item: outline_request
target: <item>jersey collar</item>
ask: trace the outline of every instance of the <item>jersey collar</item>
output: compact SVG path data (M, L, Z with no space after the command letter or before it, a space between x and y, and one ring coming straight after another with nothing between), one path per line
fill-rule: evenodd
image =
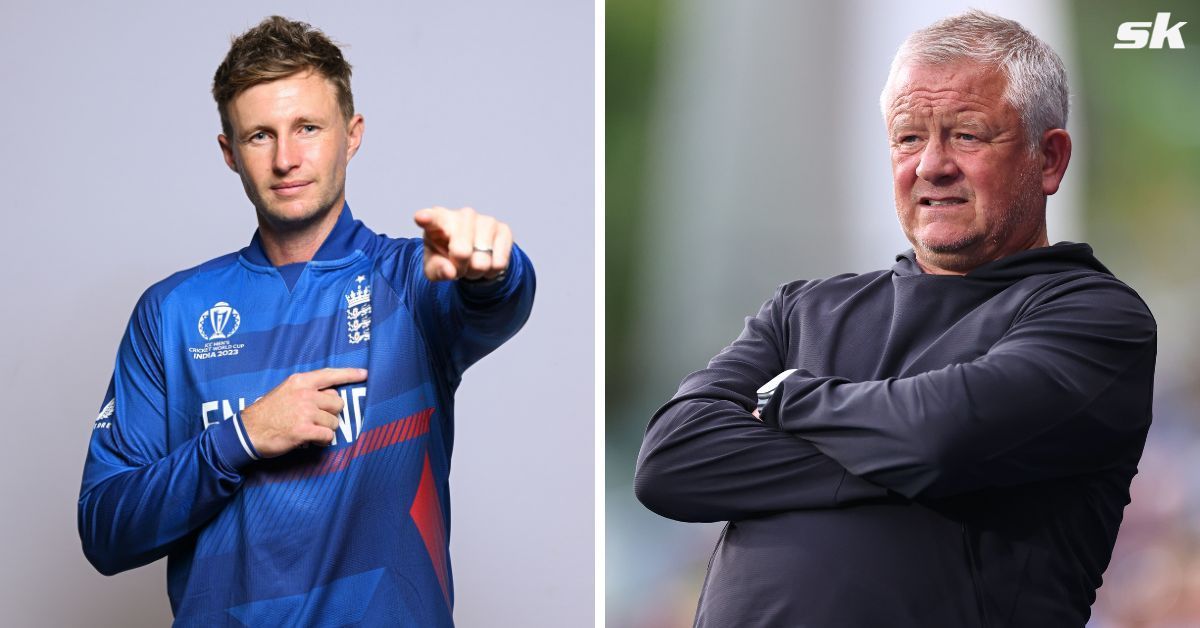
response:
M332 230L313 257L313 261L322 263L317 266L335 265L347 261L359 251L365 251L374 234L359 220L354 219L347 202L343 206ZM250 244L240 251L241 256L251 265L268 268L274 268L263 248L259 230L256 229Z

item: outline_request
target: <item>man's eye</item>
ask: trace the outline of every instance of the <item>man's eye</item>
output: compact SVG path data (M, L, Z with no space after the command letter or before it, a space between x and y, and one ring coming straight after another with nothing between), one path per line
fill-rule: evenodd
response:
M250 140L254 142L258 142L265 141L267 137L265 133L260 131L250 136Z
M976 141L978 138L972 134L966 133L960 133L959 136L960 139L968 141Z
M314 125L304 125L301 127L303 132L308 133L314 133L318 128Z
M914 135L906 135L899 138L899 144L911 144L916 142L919 138Z

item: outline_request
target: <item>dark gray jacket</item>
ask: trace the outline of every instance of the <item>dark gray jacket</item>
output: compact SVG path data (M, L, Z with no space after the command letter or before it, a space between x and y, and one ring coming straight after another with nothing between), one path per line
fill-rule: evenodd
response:
M747 323L742 335L701 370L686 377L675 397L651 418L639 458L634 490L650 510L675 520L729 522L713 555L695 621L698 626L876 627L998 627L1084 626L1111 553L1150 422L1157 331L1153 317L1137 293L1113 277L1085 244L1062 243L1015 254L956 277L922 274L910 250L888 271L787 284ZM757 388L788 367L802 369L782 382L758 421L752 416Z

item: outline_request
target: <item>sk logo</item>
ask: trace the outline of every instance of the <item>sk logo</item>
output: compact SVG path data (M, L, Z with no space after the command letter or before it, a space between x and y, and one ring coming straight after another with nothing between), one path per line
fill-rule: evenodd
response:
M1179 29L1188 23L1186 21L1177 23L1168 27L1171 13L1161 12L1156 14L1155 22L1126 22L1119 25L1117 33L1118 43L1114 44L1113 49L1137 49L1146 48L1149 42L1149 49L1161 49L1165 40L1170 49L1184 49L1185 46Z
M198 329L201 336L206 340L217 340L227 338L235 333L240 325L240 314L226 302L218 302L211 308L203 312L198 322Z

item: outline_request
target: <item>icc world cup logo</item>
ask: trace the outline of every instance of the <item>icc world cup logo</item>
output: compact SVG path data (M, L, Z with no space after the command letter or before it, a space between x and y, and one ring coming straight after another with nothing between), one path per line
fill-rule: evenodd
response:
M226 302L218 302L214 306L203 312L198 321L198 329L201 336L206 340L216 340L228 338L234 334L240 325L240 314Z

